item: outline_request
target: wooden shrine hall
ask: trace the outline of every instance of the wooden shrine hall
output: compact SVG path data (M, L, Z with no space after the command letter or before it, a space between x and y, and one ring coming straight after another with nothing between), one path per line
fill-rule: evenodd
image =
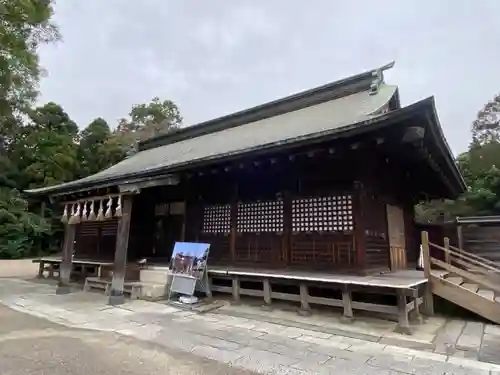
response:
M158 136L138 144L138 153L91 177L25 192L61 205L66 231L60 276L60 290L68 285L72 261L82 258L114 263L109 302L121 302L127 266L145 258L148 265L168 264L175 241L205 242L211 244L208 264L213 290L230 292L237 298L244 293L263 296L267 304L275 297L300 301L303 308L308 308L307 288L331 281L342 293L342 299L330 305L351 308L348 284L367 290L372 279L376 293L382 288L405 291L398 300L406 315L422 301L419 289L426 281L416 268L419 245L413 206L420 201L433 198L454 198L464 191L465 185L442 132L432 97L401 108L398 87L385 82L384 73L392 64L255 107ZM297 295L274 291L272 285L282 281L291 288L301 285ZM263 283L260 292L244 285L246 278ZM311 303L322 303L321 297L311 297Z

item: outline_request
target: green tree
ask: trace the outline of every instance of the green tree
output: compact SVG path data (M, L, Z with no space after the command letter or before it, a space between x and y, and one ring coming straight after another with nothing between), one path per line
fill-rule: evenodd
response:
M112 133L109 126L105 120L101 118L97 118L90 123L80 134L79 150L80 166L80 177L96 173L115 164L120 161L125 157L124 145L120 143L118 137Z
M22 198L17 190L4 188L0 190L0 258L16 258L37 255L42 251L41 245L45 236L50 233L50 227L47 221L39 215L29 212L27 202Z
M159 134L167 133L180 127L182 123L182 118L179 110L176 104L169 100L161 101L158 97L154 97L148 104L138 104L133 106L129 114L129 118L124 118L120 120L116 131L116 135L121 138L121 143L127 146L128 150L133 149L133 145L138 141L145 140Z
M500 142L500 94L497 95L490 101L478 112L477 117L472 126L472 147L478 147L478 146L493 142Z
M30 186L41 186L69 178L67 157L73 152L71 145L75 139L77 128L74 123L68 122L63 126L66 130L53 128L51 124L63 125L64 119L54 119L49 116L70 118L60 108L40 107L32 111L30 107L36 98L39 80L42 73L38 58L37 51L40 46L60 39L57 29L51 22L53 11L51 0L0 0L0 258L13 258L37 254L42 248L42 242L47 236L50 230L48 223L38 212L34 213L28 210L28 202L21 197L19 191Z
M60 106L54 103L48 103L29 112L31 121L23 127L16 141L12 155L17 162L18 169L24 172L18 187L22 189L47 186L69 181L75 178L78 172L78 146L76 142L78 128Z
M53 14L52 0L0 0L0 117L11 114L17 111L22 111L36 98L38 82L41 72L37 52L40 45L58 40L59 36L57 29L50 21Z
M79 130L77 125L63 109L60 105L53 102L49 102L44 105L28 111L27 112L31 121L30 126L36 130L49 131L56 132L60 134L66 134L76 139Z

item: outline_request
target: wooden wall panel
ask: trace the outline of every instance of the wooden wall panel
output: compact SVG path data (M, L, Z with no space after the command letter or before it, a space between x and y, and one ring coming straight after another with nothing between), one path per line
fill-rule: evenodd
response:
M404 213L403 209L400 206L387 204L387 213L388 231L390 251L391 270L405 269L407 267L406 248L405 226Z
M235 249L235 264L244 265L249 265L254 264L269 268L279 267L283 267L282 244L282 236L280 235L267 233L255 234L245 234L238 234L236 238Z
M496 262L500 262L500 225L495 223L496 224L482 224L478 225L466 224L461 225L462 227L462 238L464 250Z
M331 234L301 233L303 234L293 234L290 239L290 266L323 270L337 270L341 268L353 269L356 264L356 253L354 245L354 238L352 234L341 235Z
M116 235L118 219L114 218L102 221L83 222L78 225L76 235L75 257L82 258L86 258L104 260L108 260L113 259L116 245Z
M381 198L373 194L368 193L363 196L361 203L361 208L363 213L362 217L363 221L365 242L365 264L367 269L375 269L380 270L389 268L389 243L387 231L387 226L386 207Z

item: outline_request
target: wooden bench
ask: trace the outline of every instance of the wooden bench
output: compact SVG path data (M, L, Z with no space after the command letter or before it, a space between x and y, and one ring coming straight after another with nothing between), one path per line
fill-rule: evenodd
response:
M60 269L61 259L56 259L42 258L40 259L35 259L31 262L36 263L40 264L39 265L37 277L40 278L44 278L44 273L46 272L48 273L47 277L50 278L54 278L56 273L58 278Z
M111 290L112 281L109 279L104 279L97 277L87 277L85 281L84 291L90 292L93 288L103 290L105 295L109 295ZM142 294L142 284L139 282L124 282L124 293L130 294L130 299L139 299Z
M72 259L72 276L78 276L85 281L87 275L90 275L100 277L104 267L111 267L113 263L112 262L108 262L80 259ZM39 263L38 276L36 277L43 278L46 271L48 273L47 277L50 278L59 277L60 273L60 266L63 260L55 258L42 258L33 260L33 263Z

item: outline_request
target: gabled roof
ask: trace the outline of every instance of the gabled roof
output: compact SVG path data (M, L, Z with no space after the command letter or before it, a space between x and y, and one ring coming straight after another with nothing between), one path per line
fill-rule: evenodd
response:
M272 149L327 138L333 138L353 132L365 132L384 123L391 123L421 110L435 112L434 101L430 98L405 108L399 109L398 87L383 83L382 70L393 66L390 65L367 72L253 108L156 137L140 144L138 153L107 169L85 178L58 185L25 191L33 195L45 195L64 194L134 182L180 170L195 167L200 164L215 161L256 151ZM463 182L449 150L436 117L432 122L432 127L436 129L436 139L444 151L448 171L453 175L453 181L458 190L463 189ZM380 114L390 103L393 110L388 113Z
M376 112L388 104L397 91L397 86L381 84L376 95L370 95L369 91L364 91L291 112L249 123L193 137L142 151L99 173L77 180L63 184L25 191L29 194L48 194L74 191L75 189L110 186L124 181L128 178L155 172L161 173L170 169L186 166L191 163L246 153L260 148L276 146L285 143L289 143L327 131L340 130L344 127L372 118Z

